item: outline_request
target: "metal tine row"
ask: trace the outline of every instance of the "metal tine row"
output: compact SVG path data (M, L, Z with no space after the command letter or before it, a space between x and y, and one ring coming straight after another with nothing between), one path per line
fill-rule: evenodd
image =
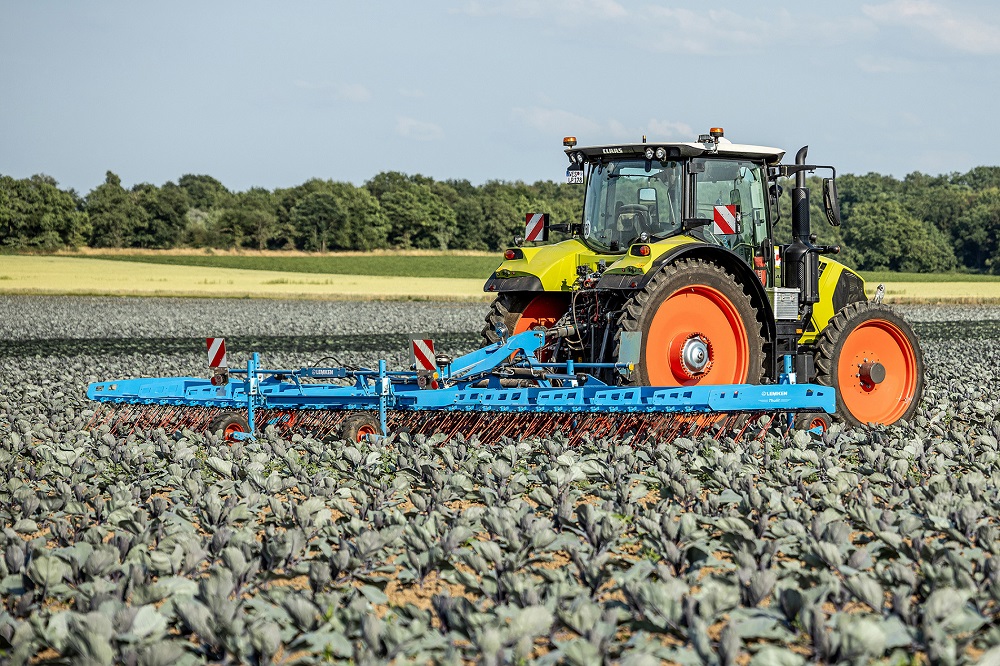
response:
M551 436L561 431L572 446L579 445L587 435L593 438L620 438L628 434L664 440L686 437L698 438L707 433L719 439L726 437L762 439L773 424L776 415L739 413L601 413L581 414L559 413L498 413L440 411L436 412L391 412L388 421L389 432L406 432L428 436L443 432L447 440L461 434L469 440L474 437L484 444L493 444L505 438L516 439ZM95 412L88 425L88 430L107 426L110 433L117 436L162 428L167 431L205 431L225 410L218 408L128 404L103 407ZM261 432L271 425L282 437L289 437L294 433L321 439L337 435L343 422L352 412L342 410L257 410L254 426Z

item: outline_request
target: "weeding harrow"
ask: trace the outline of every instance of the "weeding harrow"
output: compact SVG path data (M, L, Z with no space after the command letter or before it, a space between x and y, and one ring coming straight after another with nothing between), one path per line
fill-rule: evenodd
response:
M389 371L383 359L376 368L304 367L297 369L264 369L257 353L252 354L245 369L217 368L211 379L192 377L128 379L90 384L86 396L102 404L91 421L91 427L107 426L114 435L157 428L221 431L230 439L249 439L270 425L283 434L295 432L316 437L339 436L357 438L407 431L413 434L443 433L449 437L460 433L487 443L505 437L547 436L561 430L574 444L587 434L603 437L635 433L667 439L709 433L739 437L763 434L779 413L835 412L835 391L827 386L791 383L790 359L786 359L785 383L768 385L718 385L670 387L609 386L586 371L611 368L626 376L632 369L626 364L539 362L535 353L552 338L572 333L565 329L525 331L455 359L438 355L435 370Z

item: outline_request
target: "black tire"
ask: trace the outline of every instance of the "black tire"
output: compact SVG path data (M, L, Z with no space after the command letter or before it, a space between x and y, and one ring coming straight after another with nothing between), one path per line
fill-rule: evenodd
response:
M756 310L749 296L734 277L717 264L698 259L683 259L658 272L643 289L633 294L626 303L619 324L619 331L638 331L642 333L642 343L639 360L628 383L635 385L651 385L651 379L657 381L656 385L677 385L684 382L672 374L668 382L662 381L663 371L654 370L651 378L649 362L658 363L661 356L665 358L669 352L661 347L651 348L650 328L658 310L669 298L688 288L706 287L722 295L732 306L732 310L742 323L746 338L746 352L744 357L746 372L740 376L726 376L724 381L712 376L710 369L703 375L696 375L686 380L688 384L744 383L760 384L764 375L764 341ZM699 332L698 320L691 320L690 331L692 335ZM619 334L615 358L621 360L621 340Z
M500 341L495 331L497 324L503 323L509 334L513 334L523 314L528 310L528 316L541 316L544 321L552 323L564 314L569 304L568 296L554 292L506 292L498 295L486 316L484 327L481 332L483 340L481 347Z
M228 441L233 441L232 433L237 432L249 432L250 430L247 418L238 413L232 412L219 415L209 425L208 431L214 434L221 432L222 437Z
M924 386L924 363L918 339L911 326L888 305L864 301L847 305L834 316L823 330L816 344L815 363L818 383L835 388L837 393L837 417L852 426L868 424L890 425L901 419L910 420L918 409ZM882 365L882 369L875 373L862 367L866 361ZM871 343L866 343L866 336L876 335ZM843 372L849 365L852 373Z
M345 440L354 443L360 442L365 436L370 435L381 434L381 429L378 416L370 412L356 412L347 417L341 425L340 430L340 437Z
M531 299L531 295L517 292L506 292L498 295L491 305L490 309L485 318L485 324L481 332L482 340L481 347L496 343L500 339L495 330L498 324L504 324L509 332L513 331L522 312Z
M794 426L796 430L812 430L818 427L825 433L828 431L832 423L832 415L822 412L803 412L796 414L794 421Z

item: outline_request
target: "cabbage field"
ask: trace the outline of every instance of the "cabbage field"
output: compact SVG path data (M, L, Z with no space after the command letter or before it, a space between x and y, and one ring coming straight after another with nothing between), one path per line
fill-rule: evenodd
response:
M926 399L915 421L895 427L766 438L763 442L607 440L596 432L574 449L560 436L482 446L474 441L398 437L375 445L274 436L230 446L211 435L154 431L119 437L84 429L93 407L83 396L87 382L139 375L204 374L204 336L226 335L233 366L259 350L270 367L298 366L333 356L339 363L406 362L408 332L431 333L441 349L458 353L476 345L484 306L433 302L393 304L239 300L0 297L0 599L0 662L40 664L507 663L631 664L1000 663L1000 328L1000 307L905 307L921 339L928 365Z

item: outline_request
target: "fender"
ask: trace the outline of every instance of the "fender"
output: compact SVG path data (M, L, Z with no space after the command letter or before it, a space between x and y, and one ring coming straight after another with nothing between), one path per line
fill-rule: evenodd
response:
M605 274L597 285L597 289L632 291L645 288L654 275L668 265L682 259L691 258L701 259L718 264L734 275L736 279L749 293L750 299L756 310L765 336L765 343L770 344L776 339L776 327L772 309L764 288L754 270L737 255L717 245L699 242L681 244L669 249L652 261L644 274Z

